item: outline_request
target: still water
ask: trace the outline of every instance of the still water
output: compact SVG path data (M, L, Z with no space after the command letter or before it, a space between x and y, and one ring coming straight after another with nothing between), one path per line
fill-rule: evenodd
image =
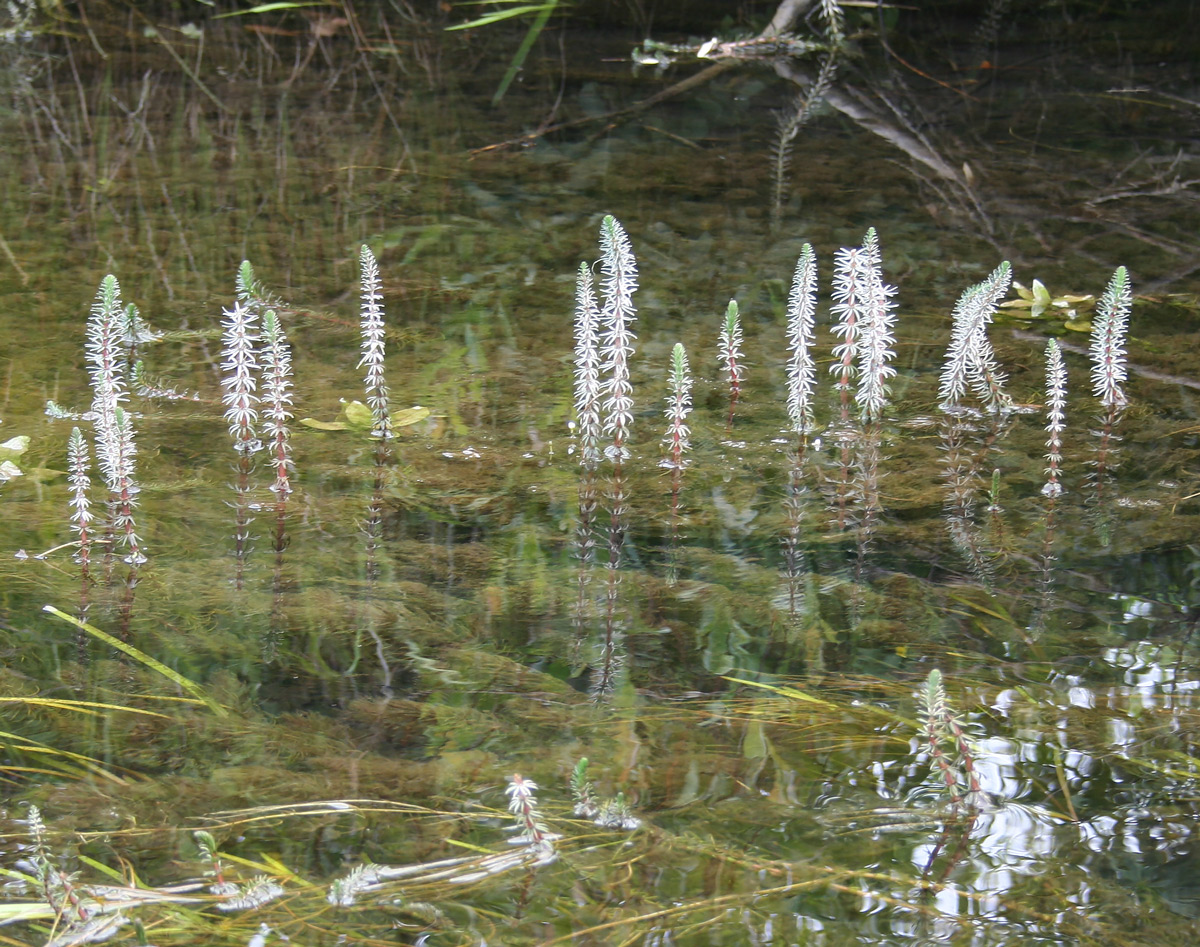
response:
M93 65L89 83L43 63L6 116L0 231L14 255L0 273L1 435L22 475L0 485L0 607L6 886L6 942L41 944L89 924L127 943L590 944L1107 943L1184 942L1197 918L1198 659L1197 288L1172 248L1188 217L1157 216L1155 244L1113 226L1081 239L1079 219L1037 219L1030 202L995 200L981 218L913 175L878 137L830 114L796 144L790 194L773 229L768 154L780 92L769 73L740 70L599 137L551 135L520 148L477 150L539 125L561 75L552 63L490 110L498 68L454 71L438 58L457 48L417 31L407 71L310 65L290 84L260 47L236 46L202 89L172 70ZM574 277L580 261L595 262L602 215L623 223L639 263L631 452L624 474L629 513L615 571L579 559L581 477L572 408ZM140 489L135 515L147 561L134 567L94 546L86 578L72 553L66 440L77 421L46 417L47 400L81 413L91 404L83 329L106 272L159 338L139 346L150 385L183 397L131 396ZM1004 311L990 333L1018 412L946 419L936 397L955 299L1005 258L1026 287L1040 277L1053 297L1099 295L1118 264L1157 289L1133 304L1128 408L1110 429L1090 390L1086 303ZM251 260L294 349L293 492L280 502L265 454L243 463L224 421L221 323L241 260ZM899 287L892 403L871 435L839 436L831 381L830 261L874 226L881 237L884 277ZM785 307L802 243L819 257L817 432L802 446L787 424ZM386 318L386 373L398 436L383 449L354 420L361 401L358 265L363 242L378 256ZM668 358L676 341L687 347L695 381L691 460L677 482L663 465ZM1044 345L1049 333L1062 336L1069 372L1061 498L1046 499ZM562 85L568 116L599 115L648 92L598 54ZM993 149L994 195L1063 170L1014 135ZM1087 113L1047 97L1088 168L1126 157ZM733 408L716 350L729 299L739 302L746 373ZM1017 85L998 88L982 127L1033 128ZM607 642L615 640L615 684L596 686ZM30 877L48 877L59 921ZM609 525L601 470L598 536Z

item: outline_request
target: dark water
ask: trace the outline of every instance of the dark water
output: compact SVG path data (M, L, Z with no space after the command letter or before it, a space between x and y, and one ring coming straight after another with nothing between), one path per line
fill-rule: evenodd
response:
M843 118L827 114L799 139L781 228L771 229L770 112L788 99L768 69L743 68L591 141L587 125L517 149L471 152L541 123L562 85L562 119L609 111L662 85L628 78L624 37L570 36L565 74L551 46L499 109L486 108L509 47L455 42L410 23L403 59L338 71L334 39L285 87L293 65L243 42L204 62L207 95L169 63L78 64L21 62L33 78L6 115L0 229L15 259L2 269L3 438L28 435L18 477L0 486L6 869L35 872L26 804L41 807L49 859L83 886L117 882L163 888L211 874L192 831L210 830L242 898L261 872L285 891L261 907L222 912L204 889L126 912L155 944L268 942L593 944L1104 943L1184 942L1196 920L1198 440L1194 205L1125 194L1194 170L1184 125L1111 90L1120 64L1090 70L1047 31L1026 71L1001 77L961 110L909 88L905 108L938 111L944 141L965 140L984 214L897 162L901 153ZM1088 386L1088 359L1070 349L1063 497L1045 499L1043 338L1088 346L1059 316L994 325L991 335L1020 411L1003 423L983 414L951 426L935 404L954 300L1004 259L1055 294L1099 295L1116 265L1129 266L1134 287L1128 408L1110 438L1112 476L1098 498L1093 481L1103 419ZM640 266L629 523L612 610L622 664L611 696L593 700L608 611L603 567L579 597L579 471L571 427L573 277L609 212L625 225ZM244 258L273 295L294 349L295 417L331 421L363 392L358 359L358 246L366 241L379 258L387 316L387 376L394 408L428 407L381 455L365 432L294 426L295 492L277 509L266 461L241 471L222 417L220 320ZM149 561L135 569L96 550L86 584L69 548L28 559L69 540L65 421L45 417L46 400L83 411L90 403L83 328L100 279L110 271L161 338L140 353L154 378L196 398L133 398L142 490L136 515ZM828 376L830 261L877 227L887 280L900 286L893 400L876 435L873 477L824 429L798 460L785 408L785 297L802 242L821 257L817 417L825 429L837 411ZM954 804L925 741L919 691L936 668L967 737L980 792ZM684 343L695 375L694 446L673 517L670 473L661 467L668 354ZM508 846L512 774L532 780L557 860L533 867L538 845ZM622 794L641 827L616 831L573 816L570 775L584 756L602 799ZM731 421L715 340L729 298L741 305L748 373ZM425 866L332 905L328 885L361 864ZM4 930L18 944L52 940L47 916ZM49 604L136 649L132 656L42 609ZM40 894L13 875L8 911ZM946 470L956 462L970 473L955 500ZM964 752L949 738L944 750L963 779Z

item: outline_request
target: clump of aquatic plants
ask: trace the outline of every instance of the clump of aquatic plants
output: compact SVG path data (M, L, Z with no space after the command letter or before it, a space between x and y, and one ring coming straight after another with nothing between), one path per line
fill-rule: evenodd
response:
M510 677L478 678L485 654L432 646L374 605L384 537L378 462L369 500L362 611L355 614L356 661L373 646L382 668L383 699L357 698L348 715L374 737L406 754L417 746L404 729L422 732L421 749L478 766L474 740L511 755L493 723L504 713L541 739L552 762L522 760L504 798L481 766L460 779L394 789L399 799L441 797L435 808L369 800L394 793L381 774L407 773L423 763L311 754L291 743L271 764L225 776L239 798L268 795L317 800L329 780L362 779L364 797L217 813L207 820L186 893L170 889L171 872L139 870L155 900L129 895L125 915L139 918L156 942L245 942L265 928L295 938L327 929L376 932L391 924L421 925L430 942L498 939L486 917L531 917L515 942L550 914L557 928L527 935L541 943L619 932L691 942L716 928L728 939L763 938L784 923L794 935L829 895L873 898L920 916L925 898L952 889L881 835L925 841L930 828L956 819L966 847L992 816L974 795L979 755L932 673L915 721L903 715L913 685L830 678L820 688L764 683L747 644L754 622L785 615L777 641L817 669L839 634L874 635L892 649L909 625L908 660L939 645L921 605L999 641L1039 643L994 598L977 590L936 593L918 582L902 606L878 593L900 576L870 577L866 552L885 516L882 481L899 440L893 390L910 382L890 352L903 343L875 234L835 255L838 335L817 337L818 282L813 248L802 248L788 305L787 399L760 409L757 385L742 392L745 410L775 410L789 486L778 529L786 549L788 597L773 596L773 565L684 548L672 593L629 566L640 511L667 511L664 458L671 472L689 468L672 493L691 508L681 533L708 514L701 490L714 480L692 432L716 441L725 420L725 379L697 380L717 391L715 413L694 408L683 344L671 348L666 439L660 426L639 440L630 298L637 274L631 243L614 218L604 220L601 235L603 292L597 300L586 263L578 270L576 379L579 485L581 557L599 550L618 563L602 582L582 584L583 678L575 684L609 707L588 710L586 696L510 659ZM995 453L1019 411L986 332L1002 270L961 300L947 370L946 436L958 445L961 539L998 576L998 531L968 515ZM364 820L382 812L388 841L420 819L424 845L398 855L361 826L346 829L347 858L316 868L296 853L254 852L254 826ZM658 702L630 688L655 672L650 650L676 638L719 687L689 705ZM566 780L565 735L587 729L592 758L631 760L626 790L604 798L581 760L571 774L573 810L538 789ZM279 426L290 428L291 357L265 313L254 352L259 365L258 396L275 387ZM551 609L568 603L534 531L515 525L526 559L498 555L498 568L526 568ZM264 402L258 402L259 436L268 442L274 499L305 492L307 465L262 425ZM189 739L207 739L229 753L250 734L269 748L275 735L218 704L222 723L188 723ZM1067 389L1048 361L1048 464L1061 484L1072 473L1062 462ZM1019 922L1040 933L1053 928L1051 914L1011 892L989 906L988 931ZM637 872L647 867L670 876L695 862L722 868L716 891L684 881L680 892L647 884ZM932 764L943 805L890 810L879 802L904 790L896 773L930 791L924 763ZM648 635L637 596L643 583L676 609ZM646 831L610 838L596 828L636 827L625 793L657 811ZM833 390L823 403L814 368L837 343ZM844 550L803 527L824 506ZM848 551L855 571L818 573L811 563ZM434 599L413 583L405 587L404 620ZM781 829L754 839L752 798ZM364 403L363 437L382 445L380 416ZM1114 332L1099 347L1114 358L1103 378L1114 379L1124 346ZM1055 766L1039 764L1033 778L1039 790L1059 784ZM117 637L100 638L91 623L80 629L150 668ZM404 673L436 697L407 696L396 686ZM801 805L804 787L819 787L814 817ZM566 496L576 488L572 473L549 472ZM314 745L345 747L313 722ZM621 643L623 664L605 660L608 639ZM402 669L388 647L407 634ZM805 855L817 841L829 858L817 866ZM654 370L654 402L662 398L662 366ZM502 825L518 845L496 845ZM55 906L42 900L40 919L50 920ZM913 762L913 733L926 760ZM945 871L960 871L967 862L955 856ZM196 700L195 683L174 681ZM547 652L563 640L549 629ZM386 382L369 371L376 395ZM215 407L205 421L221 431Z

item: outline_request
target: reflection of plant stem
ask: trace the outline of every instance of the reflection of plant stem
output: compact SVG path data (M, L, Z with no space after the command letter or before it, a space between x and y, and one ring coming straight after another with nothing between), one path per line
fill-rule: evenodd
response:
M943 504L951 540L961 553L975 575L985 586L991 583L993 572L992 563L981 547L974 523L975 494L978 481L978 464L976 459L967 454L964 444L964 437L967 427L959 415L949 414L940 425L940 436L945 457L944 478L946 485L946 496Z
M785 531L783 538L785 589L789 630L794 633L798 630L800 614L804 604L803 582L805 571L800 539L805 510L806 488L804 484L803 471L808 443L803 439L790 460L787 492L784 503Z
M364 617L361 624L373 640L382 675L381 690L385 698L391 698L393 694L392 682L394 675L388 660L384 643L377 630L375 618L375 589L380 573L378 553L383 537L383 492L391 459L391 454L386 441L381 437L376 444L373 466L374 473L372 493L367 508L367 515L363 525L366 588Z
M774 182L772 209L772 229L778 231L781 222L783 205L787 199L788 185L788 171L790 166L794 141L802 127L808 122L823 99L833 81L838 61L836 54L832 52L824 59L816 80L807 88L797 94L788 108L777 115L777 133L772 153L772 170Z
M856 543L855 582L863 581L866 558L879 521L881 507L879 481L881 430L879 424L871 424L863 432L857 443L855 463L857 471L856 488L861 504L861 515L856 531Z

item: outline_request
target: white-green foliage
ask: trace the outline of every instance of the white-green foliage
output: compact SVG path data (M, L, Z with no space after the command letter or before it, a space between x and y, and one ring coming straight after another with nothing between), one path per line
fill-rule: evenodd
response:
M583 466L594 471L604 456L600 448L601 426L601 406L599 321L600 317L591 269L584 261L578 269L576 283L576 303L574 324L575 350L574 401L578 426L579 463Z
M367 402L372 412L372 435L384 439L392 438L393 432L389 409L389 391L386 385L384 371L385 343L385 329L380 276L376 259L369 247L363 244L360 251L361 303L360 309L361 343L361 354L358 367L366 366L365 385Z
M686 420L692 409L692 379L686 351L681 343L675 343L672 350L670 367L668 375L668 392L664 414L669 422L663 442L667 449L667 457L664 461L664 466L675 468L684 467L683 454L690 450L690 430Z
M637 318L632 295L638 288L637 265L629 239L620 223L610 215L604 217L600 230L602 304L600 312L602 385L605 435L611 437L611 443L606 449L606 455L616 463L629 457L627 443L631 435L633 419L633 397L629 361L634 352L633 342L636 337L629 326Z
M1047 423L1045 429L1049 434L1045 443L1048 480L1041 492L1048 497L1058 497L1064 491L1059 478L1062 461L1062 436L1065 430L1065 417L1067 374L1062 352L1056 340L1052 338L1046 344L1046 385Z
M859 371L861 337L870 299L871 280L869 254L862 248L842 248L835 252L832 314L836 320L831 332L841 340L833 349L833 363L830 367L830 373L838 377L834 387L840 390L849 390L851 380Z
M718 339L718 360L725 370L725 377L732 392L740 394L740 384L744 376L743 356L742 349L743 335L740 320L739 308L736 300L731 299L728 304Z
M280 497L291 492L290 473L293 468L289 423L293 416L292 409L291 348L275 310L268 310L263 317L262 376L263 391L262 432L269 439L271 455L277 478L271 488Z
M88 494L91 483L89 473L91 462L88 446L79 428L74 426L68 440L68 460L69 482L73 492L70 504L73 511L70 518L72 529L80 536L80 551L78 559L86 559L90 543L90 527L94 517L91 512Z
M136 531L133 513L140 490L135 481L135 434L132 417L121 405L127 400L124 344L127 312L121 301L119 282L110 273L102 280L88 321L85 351L92 383L93 399L90 417L94 423L97 462L108 487L113 511L113 527L119 539L129 550L125 560L135 564L145 561Z
M1132 293L1126 268L1122 266L1115 271L1098 304L1091 337L1090 351L1092 362L1093 393L1107 409L1123 407L1128 404L1123 386L1127 376L1125 343L1129 316L1132 303Z
M1011 265L1006 261L1000 264L986 280L965 290L952 313L952 333L939 390L942 410L953 411L958 409L969 385L976 391L989 409L1002 411L1010 409L1013 402L1003 389L1004 376L999 371L993 349L987 335L987 326L994 316L997 306L1011 284Z
M865 303L862 309L858 358L858 386L855 397L864 421L878 420L887 404L890 390L886 380L897 373L889 361L896 355L892 347L895 343L893 328L896 288L883 282L881 254L875 228L869 228L864 237L863 250L867 258Z
M259 340L257 307L245 304L239 298L231 309L223 309L222 336L221 386L224 390L222 400L226 408L224 416L236 450L249 454L262 448L256 432L259 398L257 393L259 364L257 354Z
M817 302L817 259L811 244L804 243L795 270L787 307L787 334L789 353L787 368L787 409L793 430L798 434L806 434L816 429L812 399L816 383L816 369L812 351L815 337L815 318Z

